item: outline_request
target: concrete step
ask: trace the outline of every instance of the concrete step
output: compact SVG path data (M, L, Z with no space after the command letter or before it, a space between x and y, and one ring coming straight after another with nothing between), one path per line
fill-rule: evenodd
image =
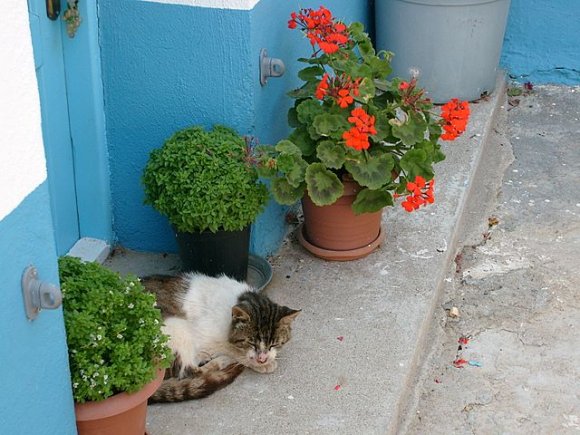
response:
M387 210L382 218L387 240L379 249L364 259L348 262L327 262L310 256L291 236L271 262L275 274L265 293L277 302L303 311L294 323L294 337L281 352L279 367L275 373L265 376L247 370L230 386L203 400L149 407L148 431L154 435L201 434L252 434L262 432L282 434L380 434L397 432L413 388L413 382L424 351L433 313L438 304L447 266L453 261L462 226L470 218L468 202L476 203L486 183L474 182L486 157L486 146L505 95L504 78L500 76L495 94L485 100L471 106L472 113L469 128L463 137L443 145L448 158L437 166L436 203L410 214L398 206ZM106 263L113 269L141 274L175 271L177 257L124 251L110 258Z

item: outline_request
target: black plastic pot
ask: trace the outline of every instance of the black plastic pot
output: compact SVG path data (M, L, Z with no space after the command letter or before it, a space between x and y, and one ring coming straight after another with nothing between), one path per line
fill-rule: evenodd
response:
M211 276L219 276L223 274L240 281L245 281L247 277L249 248L250 226L240 231L219 231L215 233L208 231L197 233L184 233L176 231L176 236L183 272L196 271Z

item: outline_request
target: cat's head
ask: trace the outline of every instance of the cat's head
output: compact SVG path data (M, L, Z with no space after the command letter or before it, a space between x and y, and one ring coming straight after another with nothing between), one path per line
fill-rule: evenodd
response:
M275 303L265 296L254 292L246 292L239 296L237 304L232 309L232 320L229 338L230 343L243 355L246 364L259 370L261 366L265 367L274 363L278 350L291 339L291 324L301 310L295 310Z

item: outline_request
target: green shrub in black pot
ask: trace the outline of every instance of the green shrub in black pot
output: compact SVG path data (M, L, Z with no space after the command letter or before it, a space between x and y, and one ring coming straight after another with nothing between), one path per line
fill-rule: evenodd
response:
M145 190L145 202L167 217L175 230L183 269L187 271L197 271L214 276L224 274L240 280L246 280L248 260L250 225L263 210L268 198L267 187L259 181L256 170L248 160L246 141L232 129L222 126L215 126L211 131L195 126L178 131L165 142L161 148L152 151L142 179Z

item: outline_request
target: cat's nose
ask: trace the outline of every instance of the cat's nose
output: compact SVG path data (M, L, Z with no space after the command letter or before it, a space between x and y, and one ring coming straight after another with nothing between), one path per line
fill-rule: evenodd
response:
M268 359L268 354L266 353L260 352L257 356L257 361L262 364L266 362Z

